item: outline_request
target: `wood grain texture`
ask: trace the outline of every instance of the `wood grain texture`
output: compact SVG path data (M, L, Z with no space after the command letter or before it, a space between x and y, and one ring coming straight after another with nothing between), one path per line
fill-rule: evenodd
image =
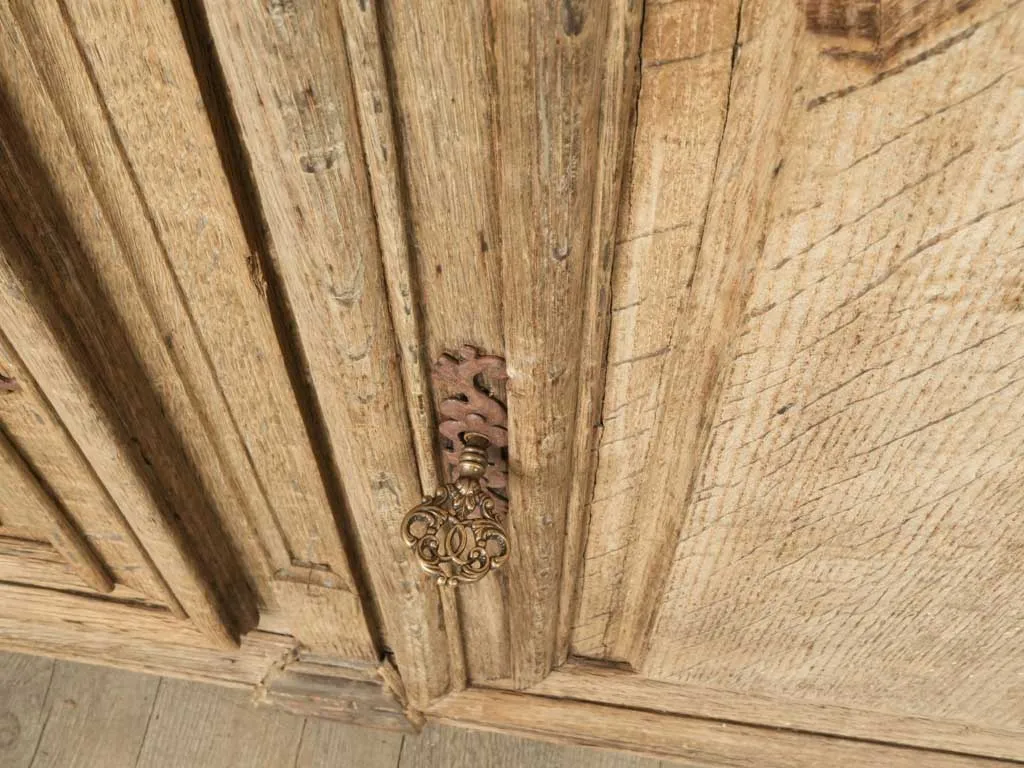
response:
M36 371L45 370L47 396L78 445L93 463L93 467L147 546L149 553L175 591L175 595L198 625L223 642L230 642L230 635L225 629L216 596L202 572L183 547L181 533L171 526L159 504L139 475L138 465L133 465L137 454L126 450L122 427L109 417L109 412L98 405L86 375L65 354L62 343L38 313L38 302L28 302L23 282L12 273L5 250L0 253L0 283L3 287L0 309L6 334L15 341L27 364Z
M400 734L347 726L340 723L308 718L305 724L294 768L397 768L404 739Z
M107 199L107 209L124 210L110 204L111 196L139 198L127 215L111 214L121 241L142 246L131 267L154 328L150 335L151 357L161 360L150 372L178 397L168 405L218 503L223 521L252 572L265 611L283 610L306 641L324 636L319 627L302 623L315 615L276 605L277 590L270 583L272 576L312 567L329 571L331 588L352 591L355 585L286 370L265 299L265 286L239 221L192 68L171 3L159 3L146 12L98 3L73 8L69 17L111 130L108 145L83 153ZM375 656L355 602L344 613L344 625L335 626L348 646L367 658ZM97 142L80 129L76 141L86 148ZM126 171L118 177L110 155L122 158ZM124 58L117 67L109 65L114 49ZM94 133L107 138L98 115ZM160 40L158 61L148 56ZM77 104L64 105L65 113L74 113Z
M423 492L431 493L438 483L436 426L430 389L422 295L419 290L405 171L401 161L403 149L397 139L396 116L400 114L391 92L395 41L386 50L381 18L387 7L357 1L340 4L369 182L381 256L390 305L390 315L398 346L415 453Z
M778 83L787 82L797 66L795 41L800 31L800 21L789 3L752 2L737 13L736 44L742 51L731 58L725 122L715 155L712 186L683 303L673 317L668 343L653 354L665 357L661 374L664 389L657 400L652 439L635 496L636 511L624 541L625 549L622 572L602 573L591 584L595 590L609 590L609 575L615 593L602 643L609 657L638 664L663 583L662 564L671 556L682 521L678 512L694 488L695 474L707 443L708 424L706 412L720 396L723 374L745 302L751 274L761 255L765 219L783 139L782 135L790 100L789 91L779 92ZM601 621L602 611L588 610Z
M571 646L575 654L606 658L613 640L616 611L624 598L618 587L629 564L630 544L645 521L640 500L656 434L659 415L665 411L668 354L673 347L673 322L686 305L709 200L728 102L738 6L735 2L649 4L644 15L640 88L629 176L616 237L609 338L596 476L588 503L589 525Z
M43 714L48 691L56 662L50 659L4 653L0 653L0 762L7 768L30 768L43 726Z
M120 630L107 631L92 625L86 632L73 624L62 627L50 625L30 617L26 620L0 617L0 648L26 654L34 654L184 679L211 682L221 685L252 688L265 678L269 672L293 658L296 650L296 640L286 636L256 631L246 634L238 648L227 650L206 648L188 638L176 644L177 634L166 631L158 640L133 637L128 643Z
M977 0L805 0L804 7L808 29L827 36L826 52L831 56L857 58L863 61L881 62L908 45L919 43L943 22L973 6Z
M826 737L781 729L759 728L731 723L532 696L479 689L470 690L441 699L427 713L441 723L451 723L565 743L631 751L653 757L663 757L706 768L818 768L823 765L841 765L845 768L872 768L883 765L893 768L1009 768L1020 763L937 751L927 751L886 744Z
M503 313L508 380L511 527L516 550L507 570L513 680L520 686L540 680L549 672L555 658L567 512L575 471L573 453L581 364L579 342L586 305L587 276L593 256L591 234L600 138L600 108L611 7L597 6L493 3L497 113L495 133L501 237Z
M486 354L502 355L505 345L503 334L499 219L496 203L495 151L491 135L495 118L494 25L486 2L455 5L440 0L417 0L407 3L380 3L381 28L391 80L398 153L406 188L412 265L418 290L415 298L422 310L423 351L430 363L468 343ZM510 675L510 661L507 591L501 579L488 579L460 588L456 595L441 598L459 606L445 604L447 618L460 620L458 625L447 624L450 634L462 635L463 654L452 644L452 683L456 688L466 676L480 681ZM428 404L435 413L445 394L434 389ZM451 479L443 469L433 479L426 492ZM432 466L438 454L440 439L436 432L431 435Z
M415 728L403 711L403 706L379 679L355 679L336 673L336 668L297 664L290 664L278 672L272 672L261 684L257 699L259 704L294 714L395 731L413 732Z
M154 677L126 674L122 671L60 662L56 662L43 716L44 725L31 768L92 768L99 765L111 768L135 768L161 681ZM104 733L104 739L96 739L96 733Z
M145 501L135 510L115 496L121 509L151 549L163 547L166 554L153 558L174 571L167 576L177 589L193 592L197 598L179 598L190 614L211 633L229 636L256 621L252 593L213 507L187 447L166 414L175 412L175 379L149 381L155 356L164 351L163 342L152 332L142 300L124 271L116 268L121 243L109 230L101 202L94 197L87 173L55 101L35 71L31 50L39 29L7 5L5 28L13 43L4 47L4 72L11 101L3 131L7 181L18 184L18 193L4 195L5 215L11 223L4 246L6 281L11 287L5 298L18 321L4 324L6 336L108 488L125 480L99 463L121 462L129 483L147 487ZM107 423L95 435L86 425L92 409ZM109 434L117 448L97 455L95 441ZM68 47L67 31L58 20L47 28ZM69 377L77 383L74 392L60 389ZM53 5L33 5L32 11L53 10ZM72 369L60 377L61 367Z
M949 23L942 40L871 75L855 64L821 59L784 90L801 89L791 111L785 162L777 178L764 252L724 375L724 392L708 418L708 447L689 503L670 505L683 524L642 672L657 679L742 693L1016 731L1022 727L1019 574L1022 444L1022 242L1020 225L1024 164L1020 147L1024 100L1020 68L1024 10L1018 3L990 2Z
M205 6L268 226L273 265L296 330L300 357L315 388L319 413L326 430L326 454L343 485L351 521L347 533L356 537L381 614L384 643L395 651L413 699L425 701L448 686L444 632L438 629L440 613L433 587L422 580L396 533L407 503L422 494L385 283L344 32L338 11L318 3L227 3L215 0Z
M481 765L490 768L525 768L529 766L544 766L548 768L660 768L660 761L635 756L602 752L592 749L549 744L505 734L474 731L431 725L416 739L406 739L397 768L433 768L438 765L447 768L476 768Z
M956 721L904 716L881 712L725 691L700 686L654 681L641 675L591 663L570 662L529 690L530 694L604 704L633 709L691 716L716 720L896 744L1018 761L1024 760L1024 740L1019 731L980 727Z
M48 543L0 535L0 581L82 593L103 594L110 594L114 587L104 591L96 590L80 578L67 559Z
M146 203L166 260L161 275L141 264L136 268L151 297L178 291L178 305L161 308L168 319L161 330L172 337L172 352L180 331L185 349L179 353L182 379L203 381L194 395L220 457L245 504L235 514L253 517L276 570L306 563L329 568L342 588L353 589L353 580L280 351L265 297L266 290L255 255L249 250L220 159L171 2L156 3L144 14L119 4L96 2L70 12L126 158ZM116 50L133 65L131 69L110 54ZM287 560L275 551L283 535ZM155 62L146 57L155 47L162 52Z
M0 515L3 519L39 526L54 549L62 555L85 584L98 592L109 593L114 589L114 581L81 532L74 525L40 481L5 434L0 430L0 484L4 489L3 497L0 501Z
M601 416L604 399L612 316L612 285L619 217L629 160L634 142L640 82L640 46L644 9L643 3L627 1L613 5L609 18L605 51L596 170L593 181L594 191L589 260L584 290L585 304L581 332L579 389L575 433L572 450L574 469L568 505L555 654L556 664L564 663L570 648L572 631L582 584L583 554L589 523L589 505L595 489L599 458L598 447L602 429Z
M186 614L121 512L87 460L4 335L0 332L0 365L17 378L18 390L0 401L0 425L38 475L44 478L51 492L82 532L118 585L148 596L153 602L164 603L178 618L184 618Z
M424 313L426 347L430 361L467 343L493 355L503 350L500 235L496 196L495 159L490 130L495 118L492 37L497 33L486 3L476 2L456 5L436 0L417 0L398 4L381 3L382 26L388 61L393 73L393 95L403 174L407 185L414 260Z
M134 765L138 768L183 768L201 765L217 766L221 768L240 768L257 765L276 766L294 765L302 733L303 718L255 708L251 695L244 691L224 689L187 681L160 680L160 689L153 706L152 719Z

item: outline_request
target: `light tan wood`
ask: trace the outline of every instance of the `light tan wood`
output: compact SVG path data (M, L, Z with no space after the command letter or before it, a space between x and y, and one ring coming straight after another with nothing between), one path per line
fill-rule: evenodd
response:
M0 536L0 581L16 583L28 586L37 586L81 594L104 595L123 602L157 605L146 595L124 585L116 585L108 591L95 589L80 578L76 571L65 557L46 542Z
M612 8L601 5L584 10L571 4L558 9L546 4L496 4L491 4L495 27L496 127L502 275L503 319L508 374L510 493L518 511L509 517L517 550L508 567L512 676L518 686L538 681L549 672L555 658L568 506L577 469L573 455L580 381L580 339L587 306L599 307L587 294L587 288L599 290L598 279L588 283L589 267L600 246L591 247L597 173L601 151L601 102L616 103L616 96L602 97L604 78ZM614 164L616 151L605 147L604 160ZM617 40L612 58L622 52ZM610 82L621 88L622 81L613 77Z
M137 452L126 453L121 429L97 403L81 372L65 355L61 343L38 313L37 304L28 301L22 282L11 269L7 250L0 252L0 283L3 287L0 314L5 332L21 352L21 356L32 369L46 371L46 395L77 443L90 458L96 471L135 529L146 542L147 549L168 581L174 584L175 594L192 619L208 633L227 645L232 641L222 620L216 596L195 564L183 551L180 533L168 523L157 501L138 475Z
M676 455L658 447L657 428L664 417L669 355L674 347L673 324L687 303L716 168L729 96L738 8L737 2L649 4L644 16L643 64L629 179L618 228L612 291L611 324L596 477L588 510L590 519L582 578L583 583L572 636L573 653L588 656L622 655L615 646L620 610L626 599L621 589L607 586L621 583L630 564L635 542L647 524L641 500L652 466Z
M1024 761L1024 659L1018 650L1024 405L1024 270L1021 253L1024 4L1016 0L617 0L607 4L339 0L0 1L0 487L0 646L224 684L232 696L177 685L160 714L167 731L125 739L156 764L323 762L304 740L308 715L414 731L425 718L712 765L1007 765ZM398 536L402 515L440 480L432 361L468 342L506 358L512 559L496 576L439 593ZM435 726L397 746L390 762L599 764L603 757L500 737L457 736ZM239 750L217 736L227 726L250 736ZM60 714L76 735L89 720Z
M127 674L122 671L60 662L56 662L46 701L46 711L42 718L44 725L31 764L32 768L92 768L99 765L111 768L135 768L150 722L151 713L161 681L154 677ZM96 733L104 733L104 739L96 739Z
M178 322L185 347L178 354L182 380L201 379L193 394L229 479L238 487L219 492L218 497L241 493L246 504L233 514L236 530L250 514L275 571L312 564L330 569L340 589L353 589L353 580L288 377L271 320L257 254L250 252L227 180L221 172L216 144L171 2L156 3L145 14L117 4L97 2L70 12L87 51L96 49L89 61L153 221L167 262L162 269L136 267L151 297L178 291L178 305L167 302L164 333L178 339L170 318ZM162 54L158 69L147 62L145 51L159 44ZM159 91L164 97L154 104L151 94L170 80L174 87ZM174 154L157 150L168 145L178 148ZM282 535L287 555L277 553ZM103 55L118 50L123 58ZM189 199L189 207L182 209L180 200Z
M1017 145L1024 106L1017 68L1024 13L1019 6L990 2L934 31L935 38L881 75L866 75L845 62L809 70L790 119L791 150L779 174L764 249L731 362L723 371L723 395L708 418L708 452L695 482L696 493L680 515L684 524L641 670L653 677L713 688L1017 731L1024 722L1016 678L1024 663L1014 638L1020 622L1017 541L1022 456L1020 280L1020 220L1024 159Z
M398 144L395 122L397 107L389 88L389 65L397 59L393 43L387 52L380 17L386 9L379 4L349 0L340 4L362 139L374 210L374 216L390 306L390 317L396 335L417 464L424 493L431 493L438 484L438 453L424 333L423 314L413 256L414 245L410 230L412 217L407 202L407 191L402 163L403 148Z
M428 716L442 723L453 723L559 742L626 750L646 755L685 761L707 768L726 766L733 768L816 768L823 765L840 765L851 768L873 768L882 764L894 768L980 768L986 766L1009 768L1018 762L959 755L944 751L930 751L866 741L856 741L780 729L758 728L739 724L531 696L522 693L469 690L441 699L427 711Z
M78 446L73 440L10 344L0 331L0 358L4 367L18 382L18 390L0 399L0 419L3 429L47 484L66 512L83 531L89 543L119 585L148 596L152 601L164 604L179 618L185 618L186 614L151 559Z
M635 125L640 79L640 42L643 20L643 3L625 1L614 5L608 23L602 90L597 167L594 177L594 199L586 282L584 293L586 298L581 335L578 406L572 450L574 470L567 510L566 535L556 636L555 664L564 663L569 651L583 573L583 553L589 525L589 506L594 490L598 467L598 446L602 431L602 412L607 374L608 349L612 318L612 282L621 197L635 133Z
M117 269L119 240L111 235L101 201L94 200L88 174L61 117L60 99L54 99L35 75L31 52L38 32L33 14L12 15L11 25L23 33L21 46L10 46L4 74L12 77L12 118L4 130L4 140L15 158L6 179L22 179L18 199L6 195L4 202L25 245L8 249L8 256L28 288L28 295L43 310L48 322L65 337L64 346L88 376L102 406L120 424L124 449L136 465L136 471L159 486L162 504L175 508L171 526L178 547L192 559L191 565L217 597L222 631L232 636L254 624L256 608L251 588L244 578L234 548L215 546L224 540L224 529L193 465L206 466L188 454L188 443L176 449L181 439L164 414L174 412L173 385L165 383L151 365L151 354L165 353L163 342L148 324L145 304L123 269ZM58 38L68 36L55 3L32 5L32 12L52 11L48 32ZM41 371L30 363L22 341L10 339L38 382ZM51 149L47 153L33 150L33 141ZM103 279L113 271L117 277L110 285ZM117 392L116 406L110 401Z
M128 643L122 631L105 631L92 625L87 631L76 625L57 627L40 622L0 618L0 648L21 653L38 654L75 661L104 665L177 678L202 681L251 689L256 686L273 670L291 661L296 654L296 642L290 637L259 631L250 632L243 639L239 647L227 650L206 648L193 641L174 643L181 635L168 631L158 640L134 637Z
M47 75L70 125L116 235L131 255L140 308L128 325L146 351L150 377L163 382L169 399L168 410L187 438L188 446L222 506L222 521L257 576L255 583L265 610L278 610L271 573L294 578L311 565L331 572L330 582L338 589L354 590L354 583L277 344L255 255L249 250L228 185L221 172L215 139L201 102L198 85L170 4L157 4L145 13L98 3L76 7L68 20L84 43L85 63L71 62ZM365 658L373 657L357 604L348 607L341 630L350 649L361 645ZM52 85L74 75L82 79L81 90L91 89L86 70L95 79L96 105L67 100L71 91ZM159 71L148 63L143 51L155 40L165 40ZM25 16L39 30L58 25L35 5ZM109 65L105 51L117 49L126 62L137 62L138 73ZM135 106L150 96L157 83L161 99L140 112ZM294 631L311 640L321 628L298 623ZM294 602L281 610L300 622L311 614L293 615ZM176 156L159 150L168 146L180 147ZM216 256L213 270L207 267L210 248ZM114 283L123 273L113 269L108 279ZM179 199L189 198L189 208L181 209ZM84 108L92 122L79 119Z
M298 337L299 356L316 391L318 413L325 427L324 455L343 485L351 521L347 529L356 536L372 590L385 598L379 604L384 642L394 650L414 700L424 701L446 689L448 676L444 634L436 630L440 612L434 588L420 577L396 532L407 503L420 497L420 484L388 302L345 41L339 15L317 4L278 3L268 10L258 2L238 4L212 0L206 7L241 134L248 150L264 216L269 226L273 266Z
M0 763L9 768L29 768L36 751L43 725L43 715L48 691L56 662L50 659L4 653L0 653Z
M280 713L255 709L251 697L244 691L224 689L181 680L163 680L154 704L151 722L134 764L138 768L164 768L206 765L227 768L261 765L272 766L294 765L303 731L303 718Z
M393 71L393 105L402 176L405 182L411 244L417 291L415 298L423 313L423 351L430 363L468 343L488 354L502 354L504 347L501 287L500 234L496 202L496 162L491 132L495 116L493 47L496 29L486 2L453 5L442 0L417 0L403 4L379 3L379 13L387 59ZM510 651L506 585L499 579L488 579L462 588L456 596L441 596L449 634L460 634L465 642L449 643L452 687L460 688L469 678L483 680L510 675ZM432 392L430 405L436 410L442 393ZM437 456L439 437L433 432L431 453ZM437 486L437 477L425 491L432 492Z
M702 409L716 400L721 387L721 369L727 358L740 319L747 285L761 238L790 97L767 84L787 81L796 64L794 45L800 26L792 3L753 2L745 5L736 30L736 44L743 46L742 55L731 58L725 123L715 158L713 184L683 307L671 319L671 343L665 350L664 393L636 502L637 515L630 524L629 551L609 646L609 656L635 663L658 602L661 565L669 556L681 522L678 512L695 481L694 474L707 440L707 420Z
M870 741L877 741L1019 761L1024 760L1024 739L1019 732L974 726L960 722L901 716L880 712L724 691L700 686L660 682L632 673L591 663L570 663L554 672L529 692L538 695L598 703L641 710L699 717L735 723L753 724L812 733L823 733Z
M329 667L316 668L308 664L296 663L269 675L261 684L257 699L260 704L299 715L305 715L382 729L413 732L416 728L403 711L403 706L379 679L353 679L336 673Z
M82 582L98 592L109 593L115 588L113 580L82 534L71 522L40 482L15 447L4 433L0 431L0 487L5 488L0 503L0 517L25 525L37 525L44 531L48 541L72 567Z

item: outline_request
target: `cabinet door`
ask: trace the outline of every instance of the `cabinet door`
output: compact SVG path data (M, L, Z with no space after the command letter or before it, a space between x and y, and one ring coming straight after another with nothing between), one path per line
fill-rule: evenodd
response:
M243 224L226 168L233 150L208 106L210 70L199 45L189 49L188 26L169 3L23 3L0 3L0 166L0 428L4 497L0 505L0 597L7 638L29 625L52 623L185 646L232 646L254 628L287 634L312 651L375 665L381 652L367 624L362 588L350 565L355 537L341 534L348 514L338 482L317 452L300 402L303 382L289 374L290 344L279 339L255 242L259 233Z
M645 20L644 71L628 200L622 220L600 460L572 645L575 655L619 663L700 713L765 719L789 727L839 729L869 738L922 733L926 721L951 739L959 724L990 730L970 748L1021 754L1010 734L1024 729L1021 570L1024 422L1022 203L1024 167L1020 44L1024 14L1016 3L868 3L855 15L853 3L758 2L741 4L709 2L650 6Z

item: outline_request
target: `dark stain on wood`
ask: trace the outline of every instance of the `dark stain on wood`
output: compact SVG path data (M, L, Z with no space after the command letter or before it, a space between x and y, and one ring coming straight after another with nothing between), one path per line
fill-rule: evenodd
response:
M893 55L925 39L929 33L945 22L975 5L976 0L802 0L808 31L832 38L836 41L822 51L832 57L859 61L870 64L883 63Z

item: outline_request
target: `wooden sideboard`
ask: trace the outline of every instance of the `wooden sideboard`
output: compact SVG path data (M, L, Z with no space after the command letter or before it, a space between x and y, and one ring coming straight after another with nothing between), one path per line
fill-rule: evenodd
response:
M1024 761L1024 7L1020 0L466 0L0 0L0 647L247 686L264 704L381 727L417 728L425 718L673 757L701 766L1009 766ZM486 394L507 408L507 564L476 582L442 586L422 571L399 531L405 513L449 477L434 363L468 348L505 359L505 376Z

